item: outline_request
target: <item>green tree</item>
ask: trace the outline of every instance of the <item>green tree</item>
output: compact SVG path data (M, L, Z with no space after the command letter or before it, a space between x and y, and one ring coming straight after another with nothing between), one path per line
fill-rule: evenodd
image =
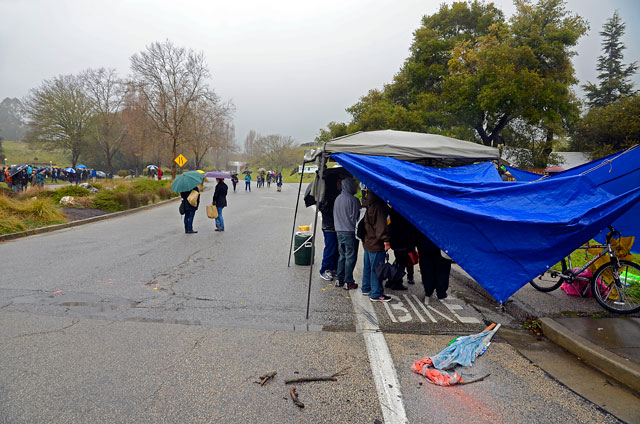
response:
M633 93L633 83L629 80L635 73L638 68L637 61L625 66L622 64L624 44L620 41L625 32L626 25L621 20L616 10L612 17L603 25L603 29L599 34L603 37L602 46L603 54L598 57L598 64L596 68L599 73L597 77L599 81L597 85L593 83L589 82L583 85L588 101L590 107L600 107L605 106L614 102L621 97L629 95Z
M444 82L449 74L449 63L456 43L468 41L473 45L479 37L488 34L491 24L503 21L503 13L493 5L474 1L472 2L456 2L451 5L443 4L435 15L423 17L421 27L414 32L414 39L410 49L410 54L391 84L385 85L384 90L372 90L357 103L346 110L353 116L348 128L349 133L362 130L390 129L439 133L467 138L472 135L448 115L441 97Z
M589 151L594 159L607 155L631 146L640 143L640 95L624 97L613 103L600 107L592 107L577 125L575 132L572 136L571 148L578 151Z
M92 116L92 105L84 90L83 79L73 75L63 75L44 81L40 87L32 89L29 94L23 101L24 108L28 121L27 141L40 142L62 148L70 155L72 166L75 167L82 152L86 147L88 133Z
M587 24L578 16L569 16L561 0L542 0L535 4L527 0L516 0L516 12L509 25L498 23L492 25L489 34L479 38L475 45L468 41L458 43L454 49L453 56L449 63L449 77L445 80L443 97L447 100L447 108L452 116L474 128L484 145L497 145L502 140L501 133L512 120L520 119L528 124L542 127L547 132L545 138L550 145L555 133L561 130L565 119L576 119L579 111L577 102L569 87L577 82L570 59L575 53L570 50L587 30Z
M316 142L325 142L348 134L348 125L345 123L340 123L332 121L327 125L327 129L320 129L320 133L315 139Z

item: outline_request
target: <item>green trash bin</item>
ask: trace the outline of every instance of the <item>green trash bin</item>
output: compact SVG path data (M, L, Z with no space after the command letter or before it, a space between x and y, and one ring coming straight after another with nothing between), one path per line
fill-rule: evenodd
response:
M296 265L301 265L306 266L311 265L312 257L312 250L313 236L311 232L296 232L295 236L294 249L294 256Z

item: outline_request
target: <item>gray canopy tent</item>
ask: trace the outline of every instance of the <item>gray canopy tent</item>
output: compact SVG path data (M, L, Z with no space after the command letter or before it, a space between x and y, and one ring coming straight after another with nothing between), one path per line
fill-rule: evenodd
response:
M380 131L360 132L334 139L324 143L318 148L306 151L304 156L303 167L306 163L315 162L318 166L317 175L313 182L311 193L318 203L324 198L324 181L323 177L326 170L326 165L332 154L341 153L348 153L364 155L392 157L401 160L437 167L460 166L480 161L499 160L499 151L495 148L440 135L389 130ZM313 228L312 258L309 274L306 319L309 318L310 295L317 228L318 209L316 206ZM302 184L302 174L301 174L291 236L288 266L290 266L298 207Z

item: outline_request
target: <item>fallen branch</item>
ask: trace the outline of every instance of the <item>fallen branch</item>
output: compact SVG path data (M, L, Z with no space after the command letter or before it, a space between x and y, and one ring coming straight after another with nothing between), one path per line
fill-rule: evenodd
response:
M260 376L259 377L260 381L253 382L259 384L263 387L265 383L271 379L273 379L277 373L278 372L273 372Z
M292 379L285 380L285 384L300 383L306 382L325 381L337 381L336 377L345 375L346 373L345 371L351 367L347 367L342 370L335 373L329 376L316 376L304 377Z
M464 381L457 383L463 385L465 384L469 384L481 381L491 375L490 373L482 377L476 379L465 381Z
M300 402L297 396L296 391L296 387L294 386L292 386L290 391L290 395L295 405L299 407L299 408L303 408L306 406L301 402Z
M269 373L259 377L261 380L260 385L263 386L269 380L274 378L277 373L278 372L273 372Z

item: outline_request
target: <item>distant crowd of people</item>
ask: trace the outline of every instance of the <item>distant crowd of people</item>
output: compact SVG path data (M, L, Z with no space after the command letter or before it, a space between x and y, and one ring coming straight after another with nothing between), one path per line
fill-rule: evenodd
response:
M375 302L379 301L388 302L392 298L385 294L384 288L392 290L408 290L403 284L403 276L394 280L389 279L383 287L375 269L386 260L387 251L393 250L397 266L406 271L407 283L414 284L414 263L419 264L425 296L430 297L435 293L439 300L447 297L451 264L449 259L442 257L440 249L396 210L391 208L371 190L362 190L362 204L356 196L357 188L355 179L348 177L327 184L324 200L319 203L318 207L322 217L322 228L325 244L320 272L320 277L328 281L334 281L333 285L347 290L358 289L353 274L358 255L359 242L356 236L360 237L364 251L361 292ZM361 213L361 205L365 209Z
M43 167L37 167L27 164L8 167L0 167L0 182L5 182L13 192L25 191L29 185L43 187L47 179L52 183L57 183L61 181L66 181L73 184L77 184L91 180L96 181L97 174L95 169L80 168L74 169L75 168Z

